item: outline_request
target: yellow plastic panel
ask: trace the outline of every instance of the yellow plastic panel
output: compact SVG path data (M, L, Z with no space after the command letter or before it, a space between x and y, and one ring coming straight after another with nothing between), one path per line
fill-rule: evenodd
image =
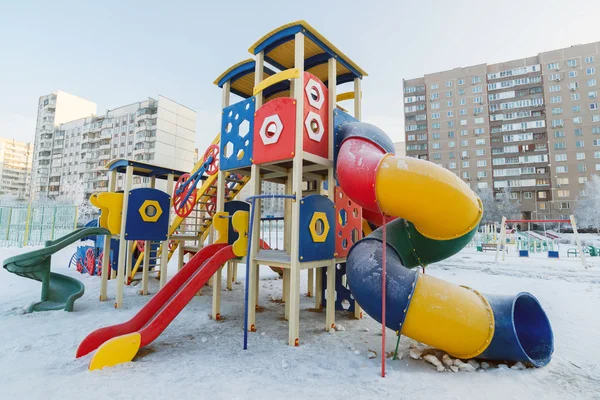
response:
M217 237L214 243L217 244L224 244L228 243L229 214L226 212L216 212L213 217L213 224L216 234L217 232Z
M120 234L123 202L123 193L106 192L98 194L97 198L97 202L102 210L102 214L106 214L106 217L100 216L100 222L106 222L105 226L101 224L101 226L109 230L113 234Z
M482 353L488 346L494 334L494 320L493 313L489 304L485 298L473 290L450 283L428 275L420 275L413 296L402 330L402 334L433 347L443 349L451 355L460 358L472 358Z
M232 224L233 228L239 235L237 240L233 243L232 250L235 255L239 257L247 256L248 240L249 218L249 212L245 211L236 211L233 215L232 220Z
M291 68L268 77L255 86L253 94L255 95L259 93L265 89L279 82L296 78L300 76L299 70L296 68Z
M330 229L330 226L328 222L326 214L323 212L314 212L309 225L309 229L314 243L321 243L325 242ZM322 232L320 235L316 230L316 225L317 221L321 221L324 227Z
M141 336L138 332L116 337L107 341L99 347L90 362L88 369L90 370L94 370L129 362L134 358L140 348Z
M370 234L372 233L372 231L371 227L366 219L363 218L362 223L363 237L365 237Z
M437 240L448 240L462 236L477 226L482 216L483 208L478 196L472 191L468 185L452 172L431 162L413 158L388 155L382 161L377 172L376 183L376 195L379 206L385 214L404 218L412 222L420 233L429 238ZM403 193L402 197L397 195Z

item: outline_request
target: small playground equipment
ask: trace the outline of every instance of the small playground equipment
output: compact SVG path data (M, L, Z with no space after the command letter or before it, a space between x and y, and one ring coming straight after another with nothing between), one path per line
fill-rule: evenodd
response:
M135 197L130 188L132 174L153 168L121 161L125 174L126 192L114 194L115 168L111 166L111 192L97 195L97 202L103 210L99 223L120 236L117 305L122 304L122 285L125 280L125 251L130 240L159 241L161 289L135 317L126 323L96 330L83 340L77 352L78 358L97 349L90 364L91 370L132 360L139 349L154 340L212 276L212 319L220 319L221 268L245 255L247 264L244 336L259 329L257 313L260 265L283 268L283 296L288 327L288 345L300 345L300 272L307 270L310 292L314 281L315 307L325 306L325 330L335 329L335 309L352 310L358 319L362 309L382 324L382 375L385 371L385 327L461 358L481 358L524 362L538 367L549 363L554 348L551 326L539 302L529 292L506 296L488 295L420 273L420 268L454 255L472 240L483 213L481 201L468 185L451 172L425 160L395 156L393 143L384 132L372 125L361 122L361 80L367 73L306 22L296 21L269 32L249 49L256 60L245 60L227 69L215 82L222 90L221 134L213 141L220 149L210 148L188 177L179 173L175 204L177 216L166 230L141 223L137 214L155 215L142 195ZM273 250L261 245L261 201L267 197L284 197L283 249ZM219 235L212 245L193 249L196 253L167 284L165 272L168 240L204 242L212 225ZM262 180L285 184L284 195L261 193ZM239 190L251 177L250 204L233 200ZM348 100L354 100L353 116L336 104ZM338 84L353 83L353 91L337 94ZM187 224L194 226L191 237L174 233L178 229L186 229ZM172 194L175 171L165 171ZM230 105L231 92L242 98ZM129 216L134 216L138 221L129 226ZM157 232L155 239L147 237L150 230Z
M559 258L558 247L558 243L551 237L558 237L552 234L544 236L528 231L516 233L516 240L517 250L520 257L528 257L530 253L534 253L547 252L549 258ZM499 255L502 244L506 243L507 229L507 224L528 223L566 223L571 224L576 242L576 254L580 255L582 265L586 268L586 263L584 254L582 250L581 244L574 215L571 215L569 219L539 220L507 220L505 216L502 218L500 235L497 244L495 262L498 262ZM502 251L502 262L505 258L505 254ZM569 256L569 250L566 255Z
M73 311L74 301L84 295L85 286L79 281L66 275L51 272L51 255L84 237L92 235L108 235L108 230L101 228L81 228L53 241L46 241L45 248L8 258L3 262L3 266L7 271L42 283L41 301L30 306L26 312L57 310Z
M102 268L106 265L103 249L104 240L100 236L94 235L83 237L80 240L84 242L93 241L93 245L84 245L78 246L76 251L71 258L69 265L69 267L75 268L77 271L83 274L88 274L92 276L97 276L101 275ZM118 242L113 238L111 244L111 249L108 261L110 270L112 267L115 271L117 266L112 253L118 253ZM90 220L83 228L89 228L98 227L98 220Z

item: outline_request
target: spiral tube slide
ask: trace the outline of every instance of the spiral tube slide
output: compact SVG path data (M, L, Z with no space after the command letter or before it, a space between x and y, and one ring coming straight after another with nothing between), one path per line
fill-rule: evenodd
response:
M469 287L458 286L409 268L439 261L456 254L472 239L483 212L482 204L477 195L461 180L451 172L430 162L393 155L394 145L384 132L370 124L336 119L336 174L339 184L347 195L363 207L364 216L383 214L398 218L386 224L386 326L418 341L445 351L455 357L467 359L475 357L492 360L519 361L538 367L546 365L550 361L553 350L553 334L548 318L536 298L527 292L512 296L483 295ZM347 279L351 292L363 309L376 320L382 321L382 287L381 283L383 251L382 227L353 246L347 257Z

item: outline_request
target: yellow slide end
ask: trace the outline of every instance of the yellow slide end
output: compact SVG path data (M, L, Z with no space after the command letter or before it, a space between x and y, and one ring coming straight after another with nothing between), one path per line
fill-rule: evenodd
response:
M91 360L88 368L90 371L112 366L132 361L140 348L141 340L141 336L139 333L135 332L110 339L99 347Z
M488 346L494 334L494 316L490 305L484 297L472 289L453 284L428 275L420 274L402 329L402 334L433 347L443 349L452 356L459 358L472 358L482 353Z
M376 178L376 196L380 209L388 215L404 218L412 222L420 233L426 237L436 240L448 240L460 237L471 231L479 222L483 213L483 207L477 195L472 191L468 185L452 172L433 163L410 157L401 157L388 155L381 161Z

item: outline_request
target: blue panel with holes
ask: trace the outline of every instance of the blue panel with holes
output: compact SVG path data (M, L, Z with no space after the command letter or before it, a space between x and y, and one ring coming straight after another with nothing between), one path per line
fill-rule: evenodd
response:
M299 243L299 261L304 262L323 260L328 260L334 257L335 244L334 235L335 228L334 209L334 203L326 197L321 195L310 195L302 198L300 206ZM316 240L313 237L315 232L321 237ZM326 222L324 224L321 217L324 213ZM314 233L310 231L312 224ZM324 241L320 240L324 237Z
M223 109L221 128L220 153L220 170L230 170L250 166L252 163L253 133L255 105L255 97L251 97Z
M336 264L335 288L336 292L335 299L335 310L355 312L355 301L349 289L346 278L346 263ZM327 268L319 268L317 273L321 273L323 285L322 290L322 298L323 306L326 306L326 296Z

